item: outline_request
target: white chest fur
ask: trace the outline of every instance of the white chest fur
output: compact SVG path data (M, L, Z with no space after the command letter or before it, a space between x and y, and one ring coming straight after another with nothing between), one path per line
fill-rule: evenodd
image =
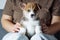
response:
M28 34L31 36L35 33L36 33L36 28L38 25L40 29L39 22L38 20L32 20L30 21L22 21L23 25L26 29ZM39 31L40 31L40 30L39 29Z

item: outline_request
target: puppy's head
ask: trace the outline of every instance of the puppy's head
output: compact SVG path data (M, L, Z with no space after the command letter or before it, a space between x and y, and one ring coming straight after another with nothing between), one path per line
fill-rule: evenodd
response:
M20 4L20 7L23 12L23 16L29 19L31 18L35 18L36 13L37 9L36 11L37 5L38 4L31 2L27 3L24 3Z

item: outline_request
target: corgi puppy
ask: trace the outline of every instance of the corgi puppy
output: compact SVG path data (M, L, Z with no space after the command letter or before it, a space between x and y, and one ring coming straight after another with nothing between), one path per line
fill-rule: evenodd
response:
M40 20L38 20L36 16L37 14L36 13L37 10L36 9L37 8L37 4L36 3L30 2L29 3L22 3L22 4L20 4L20 7L23 12L23 16L20 22L20 23L23 26L20 28L20 31L18 33L8 33L6 36L3 37L3 40L50 40L43 35L43 32L41 31ZM24 35L24 37L22 37L22 39L20 37L21 37L21 35ZM38 38L37 38L38 37ZM19 38L20 38L20 39ZM30 39L29 39L30 38Z
M39 30L41 29L39 23L38 19L37 21L36 18L37 20L36 13L34 11L37 5L35 4L37 3L29 3L21 5L25 7L21 7L21 8L23 12L23 17L20 23L24 26L22 27L25 27L27 31L28 32L26 32L29 37L33 36L35 34L40 34L41 31Z

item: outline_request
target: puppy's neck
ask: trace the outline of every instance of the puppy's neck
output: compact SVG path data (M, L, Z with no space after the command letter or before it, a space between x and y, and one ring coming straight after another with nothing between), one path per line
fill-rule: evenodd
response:
M27 19L29 18L23 17L23 20L26 21L33 21L37 19L35 18L36 19L31 18Z

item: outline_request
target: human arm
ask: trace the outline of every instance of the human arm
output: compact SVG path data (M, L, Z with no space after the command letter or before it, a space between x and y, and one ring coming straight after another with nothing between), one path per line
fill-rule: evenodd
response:
M1 19L2 27L8 32L16 32L20 30L20 24L18 23L14 24L12 21L12 17L8 15L3 15Z
M15 24L14 24L12 19L14 18L12 18L13 14L12 10L13 10L12 6L13 6L11 1L9 0L7 0L5 7L3 11L3 14L1 20L2 26L7 32L11 32L20 31L18 29L20 28L19 23L17 27L15 27L17 23Z
M59 1L55 0L53 7L53 9L51 10L53 10L52 14L52 18L51 25L48 27L44 24L45 27L43 28L43 32L49 34L54 34L58 32L59 30L60 32L60 3L59 5L60 1L58 0Z
M53 16L52 22L50 26L48 27L45 25L44 24L43 31L44 33L49 34L54 34L58 32L59 30L60 32L60 16Z

